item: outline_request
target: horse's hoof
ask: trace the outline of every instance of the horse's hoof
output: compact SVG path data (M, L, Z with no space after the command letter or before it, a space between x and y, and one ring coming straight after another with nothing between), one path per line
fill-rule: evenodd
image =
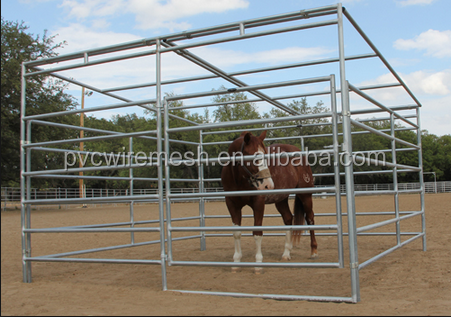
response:
M254 272L256 276L257 275L263 274L263 268L255 268Z
M234 274L240 271L238 270L241 268L237 267L232 267L231 272L232 273Z
M287 256L282 256L282 261L290 261L291 260L291 256L289 255Z
M318 258L318 253L313 253L311 256L312 259L314 259Z

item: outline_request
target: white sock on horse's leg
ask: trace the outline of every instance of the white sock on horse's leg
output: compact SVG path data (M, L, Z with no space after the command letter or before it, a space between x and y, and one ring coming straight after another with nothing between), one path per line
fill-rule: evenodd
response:
M240 262L242 257L241 242L241 231L234 231L233 236L234 236L235 246L235 252L233 258L234 262ZM234 273L238 271L240 269L237 267L232 267L232 272Z
M293 231L289 230L286 232L285 247L284 252L282 256L282 260L286 261L291 260L291 256L290 253L292 249L293 246L292 241L292 232Z
M263 259L262 250L262 236L253 235L256 243L256 262L257 262L261 263ZM264 269L260 267L256 267L255 269L255 273L258 274L262 273L263 270Z

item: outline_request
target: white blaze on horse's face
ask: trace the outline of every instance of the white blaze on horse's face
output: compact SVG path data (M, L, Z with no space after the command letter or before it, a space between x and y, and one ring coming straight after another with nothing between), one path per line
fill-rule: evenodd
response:
M259 190L269 190L274 189L274 183L271 177L268 177L258 180L254 182L254 186ZM256 158L255 163L259 170L259 174L263 174L266 173L270 176L269 170L268 164L266 159L262 158L263 159L257 159ZM264 149L261 147L259 147L257 153L256 151L257 157L264 157L265 153Z

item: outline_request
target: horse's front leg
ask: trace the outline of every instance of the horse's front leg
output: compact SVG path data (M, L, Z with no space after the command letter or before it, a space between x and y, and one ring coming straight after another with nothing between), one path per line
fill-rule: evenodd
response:
M292 225L293 221L293 217L290 210L288 202L288 198L286 198L286 199L275 204L277 209L281 215L283 219L285 225L289 226ZM291 256L290 254L293 247L292 238L292 231L287 229L284 247L284 251L282 257L282 261L287 261L291 260Z
M241 226L242 216L242 209L241 205L233 201L230 197L226 197L226 204L230 213L232 220L234 226ZM240 263L242 257L241 242L241 231L234 231L233 234L235 247L235 251L233 257L234 262ZM239 267L232 267L232 273L239 271Z
M265 206L264 201L264 197L258 197L254 202L253 210L254 216L254 226L262 226ZM263 259L262 250L262 239L263 231L253 231L254 239L256 243L256 254L255 258L257 263L262 263ZM255 267L255 274L259 274L263 273L263 267Z
M241 242L241 231L234 231L233 236L234 236L235 246L235 252L233 258L234 262L240 262L242 257ZM232 273L235 273L239 271L239 267L232 267ZM235 224L234 224L234 226L239 226Z
M256 244L256 262L260 263L263 261L262 248L262 235L254 235L254 237ZM263 268L261 267L255 267L255 274L259 274L263 273Z

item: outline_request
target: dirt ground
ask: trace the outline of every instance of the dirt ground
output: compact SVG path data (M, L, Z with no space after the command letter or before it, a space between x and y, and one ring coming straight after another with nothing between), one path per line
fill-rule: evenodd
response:
M425 196L427 237L427 251L423 252L421 238L360 270L361 301L357 304L244 298L180 293L175 291L162 291L161 267L156 265L32 262L33 283L22 283L20 210L1 211L1 315L252 315L449 315L451 308L451 207L451 194L430 194ZM262 275L255 275L252 268L243 268L236 274L226 267L197 267L175 266L167 268L168 289L175 290L221 291L254 293L350 297L351 293L347 238L345 237L345 269L311 268L266 268ZM32 210L32 228L41 228L121 222L128 221L131 214L127 205L97 206L85 208L39 209ZM32 234L32 255L37 256L130 243L130 233L98 233L80 234L58 233ZM232 261L234 246L233 237L207 237L207 251L200 251L199 238L173 242L174 261ZM319 259L309 260L309 237L303 236L300 245L293 249L291 262L337 262L337 240L334 236L317 235ZM157 244L86 254L78 257L134 259L160 259L160 250ZM358 242L360 263L395 245L395 236L359 236ZM356 197L357 212L392 211L394 207L392 196ZM266 236L263 240L263 262L280 262L283 250L284 236ZM313 200L317 224L334 224L336 218L320 214L335 211L335 202L333 198ZM156 219L158 212L157 204L143 204L134 206L135 221ZM172 218L195 216L198 212L198 205L193 203L172 204ZM419 195L405 195L400 197L401 211L414 211L420 208ZM243 261L253 261L255 254L255 243L251 237L243 237ZM420 218L415 216L400 223L403 232L419 232L421 227ZM206 215L227 215L227 209L223 202L206 203ZM358 216L357 222L359 226L391 218L384 215L371 216ZM157 239L156 233L135 233L135 243ZM207 225L231 225L230 219L207 219ZM282 225L281 217L267 217L263 225ZM173 222L173 226L198 226L198 219L181 222ZM379 232L394 232L395 224L378 228ZM266 214L276 214L274 206L267 206ZM252 225L252 218L247 218L243 225ZM343 217L345 232L347 218ZM402 236L403 242L411 236ZM250 209L243 213L251 215Z

